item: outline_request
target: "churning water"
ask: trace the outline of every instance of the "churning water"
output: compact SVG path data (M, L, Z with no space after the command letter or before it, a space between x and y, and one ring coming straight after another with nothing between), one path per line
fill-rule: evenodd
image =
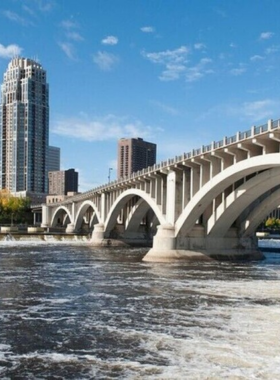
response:
M0 379L230 379L280 379L280 255L267 253L265 261L252 263L190 263L164 264L141 262L146 250L102 249L91 248L85 244L52 244L44 242L0 242Z

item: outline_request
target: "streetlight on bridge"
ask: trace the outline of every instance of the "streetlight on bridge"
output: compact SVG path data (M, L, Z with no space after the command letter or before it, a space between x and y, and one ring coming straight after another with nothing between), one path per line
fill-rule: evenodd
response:
M108 177L108 183L110 183L111 176L111 172L113 169L114 168L109 168Z

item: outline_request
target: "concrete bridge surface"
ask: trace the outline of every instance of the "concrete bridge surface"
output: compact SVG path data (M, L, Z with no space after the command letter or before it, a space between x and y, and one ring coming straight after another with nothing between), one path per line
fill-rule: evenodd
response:
M144 169L125 178L111 182L89 191L68 198L61 202L44 204L42 211L42 227L64 226L67 233L74 233L87 229L91 234L91 244L98 246L114 244L120 242L132 244L139 243L153 245L143 260L156 261L169 261L175 259L244 258L259 258L255 233L256 229L266 216L280 204L280 120L275 121L269 120L267 124L239 133L233 136L200 148Z

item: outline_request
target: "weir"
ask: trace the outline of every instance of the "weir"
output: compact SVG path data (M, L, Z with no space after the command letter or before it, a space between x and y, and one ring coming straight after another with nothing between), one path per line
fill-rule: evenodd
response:
M255 234L258 226L279 204L280 162L280 121L269 120L267 124L257 127L253 126L248 130L202 147L134 173L130 176L104 185L81 194L70 197L61 202L42 205L42 228L60 227L72 234L83 232L91 233L91 244L95 246L143 243L152 242L152 247L143 260L148 261L162 261L204 259L233 259L240 258L255 259L263 257L258 248Z
M0 241L3 242L12 242L10 243L17 242L51 242L89 242L89 239L87 237L79 235L68 235L62 234L64 235L57 234L51 235L53 234L29 234L27 233L23 234L19 233L15 234L9 233L11 234L0 234Z

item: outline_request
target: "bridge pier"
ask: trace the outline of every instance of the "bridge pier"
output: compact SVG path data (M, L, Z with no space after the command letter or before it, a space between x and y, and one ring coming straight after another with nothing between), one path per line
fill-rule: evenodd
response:
M182 237L175 237L175 229L170 225L158 226L158 231L154 238L153 247L151 248L143 259L144 261L155 262L170 262L179 260L186 261L205 261L218 260L222 261L237 260L260 260L264 258L264 255L258 249L255 237L239 238L236 234L236 230L230 232L229 236L216 238L204 237L204 227L194 229L192 236Z
M75 233L75 227L73 223L71 223L67 224L67 226L65 232L71 234L71 233Z
M175 236L175 228L171 224L167 224L158 226L158 231L154 238L153 242L153 246L148 252L143 259L143 261L156 262L170 262L178 260L210 260L210 257L200 252L186 249L177 249L177 239Z
M91 241L91 245L96 246L103 246L104 244L104 234L105 230L104 225L103 223L99 223L94 225L94 229L92 233Z

